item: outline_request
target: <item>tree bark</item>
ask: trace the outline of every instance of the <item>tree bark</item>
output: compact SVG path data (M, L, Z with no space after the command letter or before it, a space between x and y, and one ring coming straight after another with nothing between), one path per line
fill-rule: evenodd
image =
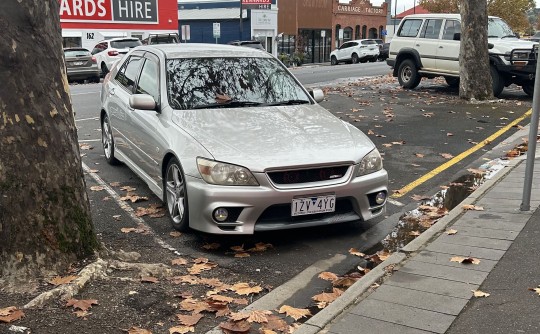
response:
M59 19L59 0L0 0L0 103L0 278L30 279L34 277L59 273L68 268L69 264L92 254L98 245L91 220L90 209L81 163L76 130L63 57Z
M490 73L490 69L488 49L487 24L488 19L487 10L487 4L486 0L460 0L461 26L460 59L460 81L459 94L460 98L470 100L470 99L485 100L493 98L492 79Z

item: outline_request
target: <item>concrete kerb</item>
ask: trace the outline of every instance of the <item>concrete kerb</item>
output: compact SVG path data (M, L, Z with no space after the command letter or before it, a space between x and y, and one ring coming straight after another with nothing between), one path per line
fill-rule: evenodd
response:
M419 236L404 247L400 251L393 254L388 258L354 284L332 303L307 321L299 328L295 332L295 334L314 334L318 333L353 304L365 298L371 293L369 289L373 284L390 275L393 270L386 271L389 266L399 267L420 250L426 247L426 245L438 236L464 214L463 205L476 203L482 197L500 180L523 161L523 158L518 158L510 161L507 165L490 179L487 180L468 197L446 215Z

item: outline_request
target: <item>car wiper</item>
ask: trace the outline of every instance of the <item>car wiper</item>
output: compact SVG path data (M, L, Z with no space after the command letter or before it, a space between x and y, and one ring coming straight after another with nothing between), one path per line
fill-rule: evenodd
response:
M499 36L495 35L488 35L488 38L499 38Z
M307 104L311 102L308 100L291 99L291 100L282 101L271 103L265 104L265 106L273 106L286 105L290 105Z
M506 36L502 36L501 39L513 37L514 38L518 38L514 35L504 35Z
M223 108L233 108L238 107L253 106L257 106L262 104L260 102L250 101L239 101L231 100L229 101L219 103L207 104L193 107L190 109L202 109Z

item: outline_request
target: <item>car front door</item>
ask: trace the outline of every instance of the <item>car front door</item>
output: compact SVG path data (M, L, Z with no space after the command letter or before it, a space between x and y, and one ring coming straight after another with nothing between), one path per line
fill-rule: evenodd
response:
M159 108L160 104L160 82L161 78L159 68L159 58L153 54L146 52L140 75L135 90L135 94L146 94L152 96L156 102L156 110L147 110L131 109L129 117L131 121L130 125L133 129L133 141L137 143L136 148L139 152L140 158L144 163L140 166L147 175L155 182L157 186L161 187L161 176L160 163L166 149L166 141L164 135L164 131L159 131L162 120L162 115Z
M350 59L350 55L349 53L351 44L350 42L346 42L341 45L338 50L337 55L338 60L341 61L345 60Z
M459 75L460 68L459 63L460 43L459 39L455 39L456 35L455 34L461 32L461 26L459 21L447 19L445 22L443 32L437 50L437 57L436 66L441 71L448 72L455 75Z
M436 66L437 52L439 44L439 38L441 30L442 24L443 19L426 19L423 26L419 36L418 37L415 44L416 48L420 54L421 59L422 63L422 69L427 70L431 70L436 71L437 67Z

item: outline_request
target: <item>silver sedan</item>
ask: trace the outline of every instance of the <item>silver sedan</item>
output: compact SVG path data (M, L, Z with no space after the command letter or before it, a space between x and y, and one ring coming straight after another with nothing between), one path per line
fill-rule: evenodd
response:
M383 214L385 210L388 178L378 151L370 139L354 126L337 118L318 104L324 97L320 88L308 92L275 57L263 51L235 46L204 44L183 44L179 45L154 45L135 48L116 64L104 80L101 96L102 141L106 159L111 164L122 162L135 172L166 205L174 228L180 230L189 228L210 233L229 234L252 234L256 232L368 220Z

